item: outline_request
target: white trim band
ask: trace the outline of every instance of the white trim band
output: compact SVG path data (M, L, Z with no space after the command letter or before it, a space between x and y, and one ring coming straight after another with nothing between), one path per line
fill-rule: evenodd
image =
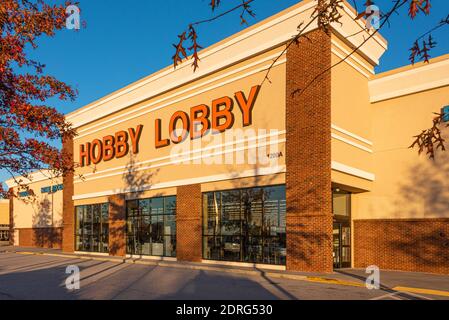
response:
M114 176L133 173L150 169L158 168L170 165L182 164L188 161L192 161L199 160L207 158L214 157L226 154L245 151L251 149L284 143L286 142L286 139L279 139L277 140L270 140L269 142L261 143L257 143L249 145L242 147L230 148L224 147L225 151L220 151L204 154L202 154L202 151L223 148L223 146L213 146L198 150L191 151L183 154L182 153L174 156L175 160L173 160L157 164L140 167L130 170L121 171L99 176L95 176L91 178L77 179L79 180L74 181L75 184L93 180L101 179L109 177ZM147 161L140 163L136 163L135 166L145 163L151 162L153 161ZM194 156L188 156L197 153L201 154ZM186 155L189 157L182 157ZM172 158L169 155L168 158Z
M372 149L366 147L350 140L338 135L334 133L332 133L331 136L332 138L345 143L354 147L360 149L369 153L373 153Z
M449 85L449 58L428 64L422 64L411 69L389 75L369 81L370 102L373 103L382 101L437 88Z
M121 189L114 189L101 192L92 193L77 195L72 197L73 201L92 198L108 196L125 193L131 193L175 187L194 184L208 183L213 182L237 179L250 177L261 176L283 173L286 173L286 166L278 166L274 167L270 167L247 170L240 173L229 173L186 179L178 180L150 185L145 185L140 187ZM332 161L332 169L371 181L375 181L375 175L371 173L334 161Z
M175 187L188 185L221 181L237 179L251 177L268 175L282 173L286 172L286 166L276 166L274 167L258 168L244 171L240 173L228 173L208 176L178 180L150 185L146 185L139 187L120 189L114 189L101 192L77 195L72 197L73 200L80 200L92 198L108 196L125 193L131 193Z
M343 52L346 56L349 56L348 58L353 60L358 64L364 68L365 70L374 75L375 73L373 69L369 67L366 63L362 61L353 54L351 56L351 52L347 51L344 47L339 44L335 39L331 39L331 43L338 49Z
M17 180L21 180L22 185L28 185L34 183L41 182L46 180L53 181L57 179L61 179L62 181L62 177L56 177L51 175L51 171L45 170L39 170L41 171L37 171L30 174L30 179L20 176L16 176L15 179ZM14 179L10 179L5 181L5 183L8 187L9 188L13 188L18 186L18 185Z
M382 94L374 96L370 99L372 103L399 97L424 91L446 86L449 85L449 77L443 79L431 82L424 83L414 86L412 86Z
M80 255L95 256L106 257L110 257L109 253L92 252L76 251L74 251L74 254Z
M224 261L212 260L208 260L202 259L201 263L210 265L225 266L239 267L252 268L262 269L269 270L285 271L286 270L286 266L280 265L274 265L262 264L252 263L236 262Z
M75 141L81 138L103 130L107 128L113 127L124 122L131 120L144 115L164 108L183 101L201 94L221 87L227 84L237 81L266 70L270 67L271 63L263 66L256 69L252 70L247 73L233 78L228 80L211 86L203 89L199 91L195 91L189 95L182 96L179 98L156 107L141 112L130 116L124 119L119 120L113 123L110 122L123 116L118 116L108 120L100 123L102 127L79 135L74 138ZM155 101L128 112L124 115L128 115L140 110L150 107L160 102L161 101ZM273 67L287 63L285 58L276 62ZM79 131L84 132L90 129ZM96 125L92 127L96 127Z
M351 66L353 68L364 76L368 79L370 79L370 75L355 64L349 59L346 59L344 62ZM343 61L345 58L345 56L333 48L330 51Z
M217 88L237 80L241 79L241 77L234 78L197 91L195 90L207 85L231 76L256 66L265 62L270 61L278 57L281 51L274 54L237 69L193 86L186 89L163 98L161 98L127 112L104 121L93 124L89 127L78 131L78 136L74 138L75 140L87 135L91 134L113 125L103 126L116 120L121 119L113 124L114 125L130 120L136 117L135 113L144 109L180 96L181 98L171 101L153 109L140 113L137 116L143 115L150 112L155 111L182 101L187 99ZM246 73L245 76L249 76L261 71L261 68L257 68L257 72L251 71ZM285 58L279 61L276 65L282 64L286 62ZM194 92L193 94L185 95L190 92ZM92 130L97 127L101 127L100 129ZM134 102L130 101L130 105L134 104ZM263 66L268 69L269 65Z
M332 161L332 169L337 171L351 175L368 180L373 181L375 181L375 175L372 173L359 169L350 166L334 161Z
M360 136L355 134L340 127L333 124L332 123L331 128L353 138L371 146L373 146L373 142Z
M142 260L161 261L165 261L176 262L178 258L174 257L156 256L139 255L131 254L126 254L125 258L126 257L128 259L138 259Z
M227 39L215 46L199 53L202 63L201 68L194 74L190 67L191 61L185 61L176 69L170 67L131 85L126 89L114 93L87 106L67 115L67 120L72 123L75 129L106 116L124 109L136 103L152 98L186 84L212 74L227 67L246 60L259 54L283 45L297 34L298 21L311 19L309 12L317 5L317 1L311 1L302 3L281 13L275 18L270 18L235 36ZM360 21L356 21L352 18L354 14L347 3L343 3L344 10L340 12L345 19L345 24L333 24L333 30L344 38L349 35L353 35L350 40L356 48L371 33L364 31ZM376 35L360 48L360 52L369 59L377 64L380 57L385 50L386 45L380 37ZM318 27L316 22L309 26L305 32L313 31ZM127 100L123 97L131 93L137 98ZM112 101L119 98L119 101Z

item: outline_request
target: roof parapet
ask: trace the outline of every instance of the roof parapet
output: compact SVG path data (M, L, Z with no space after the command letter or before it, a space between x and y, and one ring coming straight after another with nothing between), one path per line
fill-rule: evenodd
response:
M92 122L133 105L152 98L188 83L197 80L229 66L244 61L249 58L285 44L296 35L299 22L303 21L307 24L319 0L307 0L299 3L232 36L225 39L203 50L199 54L201 61L200 69L193 73L191 66L191 60L186 60L175 69L170 66L71 113L66 116L67 121L71 123L74 128L78 128ZM350 47L357 48L368 37L374 33L365 30L363 19L355 20L356 15L355 11L345 0L343 4L341 24L335 22L332 26L333 32L346 41ZM377 65L380 58L387 48L387 42L378 34L374 34L358 51L371 65ZM312 23L305 32L309 32L318 28L317 23Z

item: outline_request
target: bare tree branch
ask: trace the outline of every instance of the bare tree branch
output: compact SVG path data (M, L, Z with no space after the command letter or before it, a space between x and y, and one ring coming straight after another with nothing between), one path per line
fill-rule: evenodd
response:
M372 33L366 38L365 38L363 42L355 48L343 58L318 74L310 81L307 84L304 88L295 91L291 94L295 96L298 92L301 96L301 94L306 90L318 79L324 74L328 72L335 67L339 65L345 61L358 51L373 37L378 33L387 22L393 13L397 12L398 9L403 6L406 2L402 0L395 0L395 3L391 10L384 16L383 15L383 20L378 29L375 29L373 33Z
M445 145L444 147L445 139L442 137L442 133L440 127L444 121L445 114L436 114L436 116L433 120L433 124L431 128L424 130L418 135L414 137L415 139L411 146L408 148L418 148L418 153L420 154L424 152L428 155L430 159L435 159L435 154L438 149L442 151L446 150ZM449 127L447 124L446 127Z

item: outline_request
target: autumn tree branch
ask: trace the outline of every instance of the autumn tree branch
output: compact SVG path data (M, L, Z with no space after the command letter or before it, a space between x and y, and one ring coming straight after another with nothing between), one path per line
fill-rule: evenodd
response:
M393 4L390 10L386 14L380 13L380 26L370 33L368 28L364 28L346 37L349 38L365 32L370 34L357 47L352 50L337 62L313 77L303 88L299 88L290 94L294 95L301 94L311 86L315 81L335 67L344 62L358 51L386 25L390 26L390 20L393 14L399 14L399 9L408 4L408 14L412 20L421 12L427 15L430 13L431 5L431 0L393 0ZM298 27L298 32L292 39L287 42L285 47L279 55L273 61L266 71L262 86L266 81L270 82L269 76L272 69L276 63L287 51L294 44L298 44L302 38L308 39L306 32L309 26L317 21L318 29L322 30L328 34L332 23L340 23L341 16L337 10L342 8L341 4L342 0L317 0L317 5L309 21L305 25L302 21ZM411 147L419 146L419 153L426 151L430 158L434 158L435 150L440 149L444 150L444 141L438 127L442 123L443 115L438 115L433 121L432 128L425 130L419 135L415 137L415 140ZM411 63L414 64L417 58L427 63L429 62L430 56L429 52L436 44L431 35L435 31L445 26L449 25L449 15L435 26L417 38L412 48L410 49L411 53L409 58ZM249 9L249 5L255 0L249 1L242 0L242 3L212 18L203 20L190 24L188 29L189 33L188 39L192 40L192 46L188 49L193 51L192 57L193 61L192 65L195 72L199 66L199 60L198 51L201 47L197 43L198 36L194 27L198 25L214 21L243 7L243 15L246 9L251 16L255 14ZM183 58L187 59L187 53L182 44L186 39L186 31L180 36L180 42L175 47L177 50L173 58L175 68L181 62ZM356 20L363 17L369 18L374 12L360 12L355 19ZM220 4L221 0L211 0L210 5L214 11ZM365 0L366 9L375 3L371 0ZM356 0L352 0L353 4L358 13ZM422 45L418 42L428 36L428 39L423 41Z
M192 66L194 69L194 73L198 68L200 59L198 54L200 49L202 49L198 42L198 35L196 31L195 27L200 25L212 22L221 18L242 8L242 13L240 14L241 24L247 24L247 22L243 15L248 14L253 17L256 16L249 5L256 0L242 0L242 3L226 11L211 18L194 22L188 25L187 30L178 35L179 40L177 44L173 44L176 50L174 56L172 57L173 63L175 68L181 63L183 59L188 59L187 51L184 45L186 40L191 40L191 46L187 49L192 52ZM220 0L212 0L210 4L213 10L221 3Z
M403 6L406 2L402 0L395 0L394 6L381 18L382 22L379 27L372 32L368 37L364 39L361 44L356 47L352 50L346 55L337 62L329 67L322 71L309 81L303 89L299 88L292 92L292 96L295 96L297 94L301 95L304 91L308 89L313 83L326 73L337 66L344 62L348 59L358 51L373 37L381 30L388 21L393 13L396 13L399 8Z

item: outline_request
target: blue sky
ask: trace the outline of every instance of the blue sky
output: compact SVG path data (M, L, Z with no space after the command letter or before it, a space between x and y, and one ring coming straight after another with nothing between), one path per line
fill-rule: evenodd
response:
M133 0L121 1L99 0L78 0L81 10L82 19L86 21L87 26L79 31L63 30L52 38L41 38L38 43L39 48L30 52L32 58L46 64L46 72L71 85L80 91L76 102L51 101L62 113L68 113L154 72L170 64L173 53L172 43L176 42L177 36L189 22L211 17L212 13L208 6L209 0L192 0L188 1L172 0ZM385 27L381 33L389 42L389 49L381 59L381 65L377 69L377 73L408 64L408 51L417 35L426 31L449 13L449 2L445 0L432 0L432 15L425 17L421 14L412 22L408 16L406 10L402 10L401 15L393 17L391 27ZM206 47L245 28L240 25L238 14L233 14L211 24L205 25L199 28L200 44ZM256 0L253 5L257 18L247 20L251 24L262 20L298 2L298 0ZM438 46L432 52L433 57L449 53L449 27L447 26L434 34ZM386 12L390 7L393 0L379 0L375 2ZM222 10L238 4L240 0L223 0ZM8 177L0 171L0 182ZM360 8L366 0L356 0ZM54 4L64 1L46 1Z

